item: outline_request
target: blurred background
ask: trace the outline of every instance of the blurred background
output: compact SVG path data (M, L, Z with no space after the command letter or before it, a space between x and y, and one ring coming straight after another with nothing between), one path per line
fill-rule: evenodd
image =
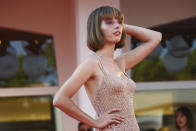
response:
M86 27L88 15L96 8L105 5L109 5L117 8L121 10L125 16L125 23L144 27L156 30L162 32L163 38L159 46L142 62L136 66L128 73L136 83L137 87L134 98L134 102L135 112L141 131L148 131L152 130L159 131L175 131L175 112L178 107L183 106L188 107L191 111L196 122L196 18L196 0L150 0L146 1L138 0L65 0L42 0L38 1L28 0L20 0L16 1L10 0L0 0L0 103L0 131L77 131L78 121L71 118L52 106L52 100L55 93L58 89L71 74L76 67L87 57L93 53L86 47ZM78 93L73 98L74 101L83 111L96 118L95 112L87 97L83 86ZM127 45L121 50L116 50L116 56L122 53L131 50L143 43L128 36L127 39Z

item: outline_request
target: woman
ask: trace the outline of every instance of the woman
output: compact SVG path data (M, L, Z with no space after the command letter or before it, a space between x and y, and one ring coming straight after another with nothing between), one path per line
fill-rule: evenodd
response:
M181 107L180 107L176 110L175 115L176 129L179 131L194 131L194 125L193 116L189 108L183 106Z
M78 131L93 131L93 129L89 126L84 123L80 122L78 125Z
M95 52L93 55L88 58L81 64L77 68L71 76L59 90L56 94L53 101L54 105L70 116L89 125L90 126L103 131L139 131L139 128L135 118L134 110L133 105L133 96L135 89L135 84L129 77L125 72L133 67L141 61L158 45L161 40L161 33L147 29L135 26L129 25L124 24L124 17L118 9L107 6L98 8L91 13L88 19L87 28L87 44L90 49ZM97 113L99 119L95 120L80 110L73 102L71 98L80 88L84 83L85 89ZM144 42L142 45L128 52L121 55L114 59L114 52L116 48L120 48L124 46L125 42L126 33Z

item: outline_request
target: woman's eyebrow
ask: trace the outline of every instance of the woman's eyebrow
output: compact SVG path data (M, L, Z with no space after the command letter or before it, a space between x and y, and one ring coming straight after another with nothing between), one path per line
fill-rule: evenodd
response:
M105 21L109 20L113 20L113 18L106 18L104 19Z
M112 20L116 18L114 17L108 17L104 18L104 20Z

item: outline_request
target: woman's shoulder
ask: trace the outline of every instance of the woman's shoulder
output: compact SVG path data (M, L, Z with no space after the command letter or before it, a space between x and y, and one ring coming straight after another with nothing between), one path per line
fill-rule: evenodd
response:
M95 73L98 66L96 65L98 65L96 60L94 56L90 56L86 58L78 65L73 74L76 74L88 76L89 74L89 76L94 74Z
M91 67L96 67L94 66L98 65L98 61L95 55L90 55L92 56L89 56L82 61L80 65L90 66Z

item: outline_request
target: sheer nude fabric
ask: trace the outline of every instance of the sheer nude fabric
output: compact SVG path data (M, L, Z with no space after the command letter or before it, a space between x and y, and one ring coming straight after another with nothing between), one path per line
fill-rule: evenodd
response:
M114 108L117 108L121 110L120 112L115 112L122 115L126 118L125 119L122 123L118 124L113 124L107 127L100 131L140 131L140 130L135 117L133 103L133 96L136 87L135 82L133 82L125 72L119 77L109 72L104 68L101 57L95 53L96 58L98 59L100 68L103 73L103 79L96 91L95 100L94 98L93 104L98 116L99 116L108 111Z

